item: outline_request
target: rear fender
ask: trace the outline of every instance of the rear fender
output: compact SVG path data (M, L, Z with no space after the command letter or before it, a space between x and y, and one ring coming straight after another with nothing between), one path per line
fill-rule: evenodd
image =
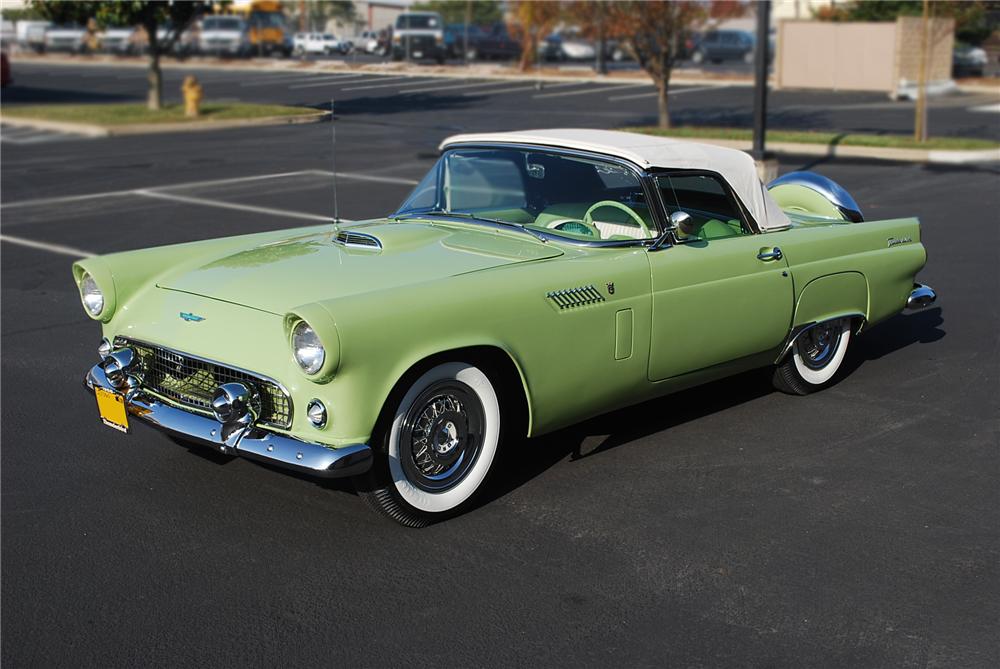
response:
M868 283L864 275L859 272L842 272L817 278L809 282L802 290L797 300L793 322L793 327L799 327L849 315L858 316L867 319L869 291Z

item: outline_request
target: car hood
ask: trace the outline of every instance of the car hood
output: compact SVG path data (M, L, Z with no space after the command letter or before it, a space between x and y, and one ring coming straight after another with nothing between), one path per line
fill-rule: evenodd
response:
M447 225L424 222L398 222L385 220L341 228L340 237L349 232L363 233L380 241L382 249L347 246L337 242L338 231L333 228L256 244L209 259L201 259L160 277L157 283L160 288L198 295L282 315L303 304L432 280L522 262L541 260L563 255L558 248L517 232L464 224Z

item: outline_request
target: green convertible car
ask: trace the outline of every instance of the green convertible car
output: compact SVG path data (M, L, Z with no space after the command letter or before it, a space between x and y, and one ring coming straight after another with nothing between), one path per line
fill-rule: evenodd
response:
M440 159L399 208L385 219L277 231L86 258L72 266L86 312L103 327L99 362L85 376L104 424L126 432L133 422L154 425L177 438L321 477L352 477L359 492L374 508L405 525L422 526L460 511L481 488L505 441L546 433L586 418L755 367L773 366L775 386L794 395L816 391L835 381L852 337L904 309L926 307L937 298L931 289L913 281L927 259L916 218L864 222L858 205L838 184L811 172L793 172L764 187L746 153L694 143L611 131L546 130L455 136L443 142Z

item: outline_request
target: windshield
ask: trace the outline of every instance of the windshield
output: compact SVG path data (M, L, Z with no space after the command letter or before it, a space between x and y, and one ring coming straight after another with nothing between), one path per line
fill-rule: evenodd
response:
M395 29L435 29L440 28L441 24L440 20L436 15L414 14L402 14L397 19Z
M493 220L586 241L618 241L648 239L657 236L657 228L647 204L640 180L633 170L613 162L529 149L499 148L465 148L448 150L403 203L396 215L451 214Z
M205 19L203 23L203 30L218 30L237 31L243 29L243 23L241 19L228 17L211 17Z

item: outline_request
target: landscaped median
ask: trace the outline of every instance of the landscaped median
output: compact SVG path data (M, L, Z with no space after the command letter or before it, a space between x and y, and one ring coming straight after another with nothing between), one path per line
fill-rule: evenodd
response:
M315 122L328 116L328 112L304 107L233 102L204 104L198 117L185 117L183 104L166 105L159 111L149 110L144 103L88 104L4 105L0 120L9 125L73 133L90 136L102 136L216 129Z
M921 143L909 136L880 134L854 134L812 131L768 131L766 137L766 150L778 153L800 155L822 155L869 158L910 162L951 163L966 163L1000 161L1000 143L984 139L956 137L935 137ZM693 140L743 150L751 150L753 135L750 129L709 127L679 127L666 129L655 127L630 127L624 129L632 132Z

